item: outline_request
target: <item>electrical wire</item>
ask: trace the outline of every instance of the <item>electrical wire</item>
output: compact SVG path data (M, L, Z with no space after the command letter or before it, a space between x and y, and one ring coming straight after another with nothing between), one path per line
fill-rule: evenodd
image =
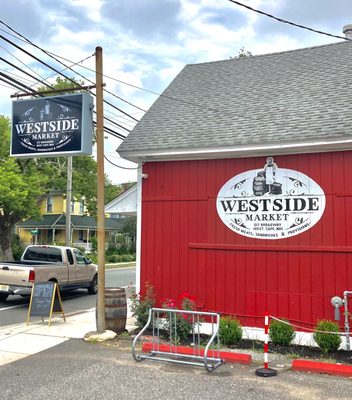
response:
M25 67L38 76L42 81L46 81L48 79L43 78L42 76L29 66L23 62L17 57L14 55L8 50L4 47L0 45L0 49L1 48L5 51L12 57L15 59Z
M20 86L17 86L16 84L8 82L7 80L0 76L0 81L7 83L7 84L5 87L5 85L1 85L1 86L12 89L14 88L22 90L24 89ZM6 86L9 85L11 86Z
M20 50L37 61L44 65L48 68L54 71L58 74L62 76L69 81L77 86L78 91L82 86L78 84L75 80L69 77L58 70L54 67L30 53L26 50L22 48L15 43L10 40L2 35L0 35L0 39L4 40L8 43ZM138 122L138 120L106 100L104 100L104 102L125 115ZM94 92L93 95L95 96Z
M23 90L26 90L26 93L30 93L35 94L35 91L32 89L28 87L23 83L3 72L0 72L0 76L1 76L7 80L14 83L15 84L21 86L19 87L23 87Z
M6 63L16 69L17 69L26 75L30 76L32 78L38 82L42 84L44 82L37 79L39 78L37 78L30 74L19 67L6 60L1 57L0 56L0 60ZM131 131L114 121L106 117L103 118L108 121L112 124L129 132ZM51 85L45 84L49 88L54 90L56 88L55 87ZM17 76L15 74L11 74L11 75L23 80L25 78ZM10 73L8 71L6 75L10 75ZM29 82L32 83L32 81ZM22 90L22 88L19 89Z
M352 39L350 39L346 37L341 36L332 34L327 32L318 30L299 24L280 18L277 17L273 15L254 8L242 3L235 0L227 0L241 7L243 7L259 14L266 16L279 22L287 24L303 29L316 33L339 39L342 39L348 41L352 41Z
M0 80L14 87L34 96L37 96L36 91L29 87L23 83L13 78L7 74L3 72L0 71ZM104 126L104 131L122 140L123 140L127 137L120 133L115 131L110 128ZM123 127L117 124L120 128L127 130L128 129ZM93 121L93 124L96 125L96 121ZM42 95L38 95L38 96L42 97Z
M121 169L130 170L137 170L142 167L141 166L141 165L137 167L126 167L119 165L118 165L114 163L105 156L107 155L104 155L104 159L106 160L112 165Z
M39 82L49 88L53 89L55 88L51 85L47 83L42 80L39 80L38 78L31 74L25 71L19 67L7 60L2 57L0 57L0 60L6 63L12 67L16 69L30 77L38 82Z
M57 58L61 58L67 62L72 62L62 57L48 51L44 49L37 45L20 33L18 32L7 24L4 21L0 20L0 23L4 25L18 36L15 36L7 32L7 34L9 34L14 37L25 42L30 44L43 52L47 55L63 65L64 65L73 72L78 75L84 79L89 81L92 83L94 83L87 78L75 71L70 67L65 65L63 62L58 60ZM145 110L140 107L133 104L111 92L104 88L103 90L121 101L122 101L144 112L146 112L146 110ZM2 28L1 30L5 32ZM87 59L91 57L90 55Z

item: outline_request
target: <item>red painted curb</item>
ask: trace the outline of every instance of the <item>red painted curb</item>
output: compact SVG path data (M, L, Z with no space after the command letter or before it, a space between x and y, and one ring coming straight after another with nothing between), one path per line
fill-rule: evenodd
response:
M316 373L323 373L331 375L335 375L348 377L352 377L352 366L339 364L334 364L314 361L302 360L296 359L298 360L293 360L292 365L292 370L295 371L307 372Z
M248 354L236 353L220 351L220 358L224 360L225 362L230 363L236 363L241 364L248 365L252 363L252 357ZM194 349L184 346L171 346L163 344L154 344L154 349L163 352L176 352L180 354L186 355L190 355L190 356L194 355ZM142 346L142 351L146 353L153 350L153 343L149 342L144 342ZM208 357L217 357L217 351L210 350L208 353ZM200 349L199 353L196 352L197 355L204 356L204 349Z

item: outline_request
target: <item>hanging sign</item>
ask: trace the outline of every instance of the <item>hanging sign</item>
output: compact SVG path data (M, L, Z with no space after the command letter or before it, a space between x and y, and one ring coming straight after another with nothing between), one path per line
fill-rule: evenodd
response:
M231 230L241 235L257 239L280 239L298 235L312 228L322 217L325 207L325 195L323 190L313 179L298 171L279 167L272 157L268 157L263 168L244 172L228 180L220 190L217 197L217 212L223 223Z
M11 156L26 158L33 157L47 157L92 154L92 141L93 133L92 114L93 104L92 97L87 93L80 93L58 96L37 98L28 100L18 100L13 102L12 107L12 115Z
M56 282L39 282L34 284L32 289L28 313L27 320L27 326L31 316L37 316L41 317L43 322L44 317L48 317L49 321L48 326L51 322L52 314L62 314L64 321L66 321L61 300L60 292Z

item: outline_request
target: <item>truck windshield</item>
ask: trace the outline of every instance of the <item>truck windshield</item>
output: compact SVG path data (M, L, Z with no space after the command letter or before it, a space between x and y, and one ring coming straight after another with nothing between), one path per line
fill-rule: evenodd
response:
M62 257L60 249L56 248L46 247L29 247L23 256L23 260L47 262L54 262L61 263L62 261Z

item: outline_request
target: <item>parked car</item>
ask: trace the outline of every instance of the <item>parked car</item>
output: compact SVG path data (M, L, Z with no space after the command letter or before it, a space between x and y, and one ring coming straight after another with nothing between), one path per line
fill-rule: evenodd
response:
M61 290L68 290L82 288L86 288L89 294L96 294L98 289L97 272L97 267L77 248L61 246L35 245L26 247L20 261L16 262L0 261L0 301L3 302L7 299L9 295L19 295L26 296L30 295L33 284L37 282L45 282L49 281L56 282Z

